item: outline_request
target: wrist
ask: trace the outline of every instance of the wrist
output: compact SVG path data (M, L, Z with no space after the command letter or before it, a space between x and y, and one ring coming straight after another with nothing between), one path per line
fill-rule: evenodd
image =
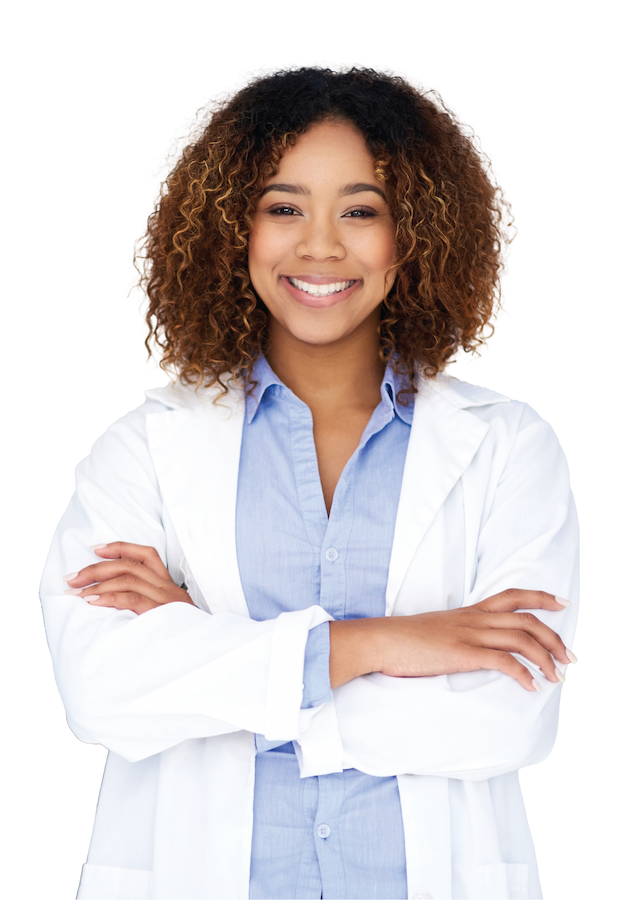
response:
M330 636L330 655L329 662L331 687L335 688L362 675L382 670L380 631L386 619L374 618L339 620L329 622Z

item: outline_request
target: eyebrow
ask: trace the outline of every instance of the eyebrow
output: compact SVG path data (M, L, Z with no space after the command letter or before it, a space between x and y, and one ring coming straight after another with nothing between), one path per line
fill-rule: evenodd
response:
M339 192L339 197L348 196L367 191L375 193L387 202L386 194L379 188L373 185L366 183L352 183L341 188ZM305 186L298 184L274 183L264 188L262 192L261 197L271 191L275 191L297 195L310 196L310 192Z

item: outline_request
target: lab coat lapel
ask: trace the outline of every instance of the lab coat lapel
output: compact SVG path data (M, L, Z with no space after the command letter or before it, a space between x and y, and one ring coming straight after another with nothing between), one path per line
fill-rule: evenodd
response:
M147 416L149 444L164 501L193 576L212 613L229 612L245 616L249 614L239 575L235 536L238 475L244 411L243 393L235 386L217 404L212 401L214 394L209 390L195 392L180 386L148 392L148 396L173 408Z
M392 614L400 588L417 549L452 489L471 462L489 428L488 424L463 409L463 402L456 392L451 390L446 379L434 383L422 382L416 398L397 515L386 595L386 615Z

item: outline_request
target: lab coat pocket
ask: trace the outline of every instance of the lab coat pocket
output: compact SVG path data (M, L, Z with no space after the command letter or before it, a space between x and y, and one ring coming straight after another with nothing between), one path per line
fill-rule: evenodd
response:
M86 863L83 867L77 900L148 900L150 897L151 871L96 865Z
M478 897L482 900L528 900L528 864L510 864L502 863L500 864L478 866Z

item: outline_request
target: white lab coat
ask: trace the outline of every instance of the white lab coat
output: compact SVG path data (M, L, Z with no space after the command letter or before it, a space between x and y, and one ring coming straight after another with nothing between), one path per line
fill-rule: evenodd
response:
M309 629L331 618L317 605L260 623L250 619L239 577L235 540L235 509L244 402L238 387L216 405L211 391L176 385L148 392L145 404L113 424L77 469L77 490L54 538L41 589L45 621L57 681L72 730L81 740L103 744L109 751L91 844L78 895L83 900L248 898L256 734L294 741L303 777L354 767L372 775L397 775L404 821L409 898L500 900L541 897L536 865L516 770L544 759L555 739L560 688L531 667L543 690L529 693L507 676L490 671L402 680L373 673L334 690L334 701L309 710L300 710L304 649ZM564 456L551 428L526 405L444 375L423 384L416 398L387 584L386 615L404 615L471 604L507 588L542 589L573 601L563 612L537 612L571 646L577 608L577 525ZM94 607L63 593L62 576L95 560L88 545L118 539L157 547L177 584L186 581L196 606L171 603L144 614Z

